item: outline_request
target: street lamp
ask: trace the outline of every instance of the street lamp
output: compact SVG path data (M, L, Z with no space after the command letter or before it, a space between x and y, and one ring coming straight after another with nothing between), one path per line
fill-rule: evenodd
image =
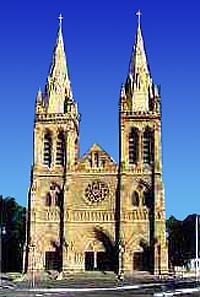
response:
M199 223L198 216L196 213L196 221L195 228L196 246L195 265L195 269L196 281L198 280L199 274Z
M124 266L123 260L124 254L124 248L123 244L119 243L119 266L118 275L118 279L119 281L123 281L124 277L124 272L123 267L124 269L123 265Z
M32 252L32 262L31 273L32 271L31 275L32 273L31 278L31 287L34 288L35 286L35 277L34 272L35 266L34 268L35 263L34 254L35 249L35 245L33 242L29 247L31 248Z
M2 287L2 239L3 235L4 235L6 234L6 230L5 226L1 226L0 224L0 287Z

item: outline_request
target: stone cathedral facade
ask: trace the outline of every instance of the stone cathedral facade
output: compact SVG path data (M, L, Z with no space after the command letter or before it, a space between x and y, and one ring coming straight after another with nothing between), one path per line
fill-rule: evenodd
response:
M135 41L125 84L121 88L119 102L119 160L118 165L98 144L93 144L89 151L82 156L79 155L80 137L79 131L80 117L76 102L72 92L64 46L61 19L59 26L58 33L46 86L44 91L39 90L36 101L34 129L34 152L28 201L27 237L24 255L24 272L36 271L55 270L71 273L96 270L105 271L113 271L117 273L131 273L136 270L148 271L152 273L159 273L166 272L168 268L167 245L165 223L165 202L162 175L161 144L161 125L160 96L159 91L151 76L146 55L139 17Z

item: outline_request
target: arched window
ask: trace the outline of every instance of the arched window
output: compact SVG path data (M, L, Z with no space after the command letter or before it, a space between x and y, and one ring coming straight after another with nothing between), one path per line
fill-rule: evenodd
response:
M143 197L142 202L143 206L147 206L145 207L150 208L152 207L152 202L153 204L152 199L152 195L151 191L146 190L148 191L143 192Z
M62 132L60 132L57 139L57 143L56 158L56 164L59 165L64 166L65 162L65 142L64 133Z
M53 182L50 185L50 189L48 193L46 194L46 198L45 205L49 207L54 206L52 207L56 206L60 207L62 203L63 196L62 195L62 191L59 185Z
M51 166L52 158L52 138L50 132L46 132L48 133L45 133L44 138L44 149L43 153L44 151L43 160L44 164L48 166L49 167Z
M137 191L134 191L132 195L132 205L138 207L139 205L139 195Z
M55 206L58 206L58 208L61 204L61 190L59 185L55 184L54 186L55 186L54 192Z
M99 167L99 153L97 152L95 153L94 154L94 161L95 167Z
M152 161L153 163L154 155L154 141L153 132L150 128L146 128L144 133L143 136L143 163L147 164L151 164Z
M78 138L76 138L75 141L75 162L79 161L78 160L79 154L79 147Z
M139 139L138 130L136 128L132 128L130 133L129 136L129 163L132 164L136 164L138 160L139 143Z
M47 193L46 198L45 205L49 207L51 206L52 202L51 196L50 193Z

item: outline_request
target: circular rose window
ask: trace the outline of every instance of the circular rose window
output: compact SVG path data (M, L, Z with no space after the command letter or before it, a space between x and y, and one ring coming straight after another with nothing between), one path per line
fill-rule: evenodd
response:
M86 187L85 192L85 196L86 198L90 203L99 202L105 199L109 192L108 185L106 183L99 181L94 181Z

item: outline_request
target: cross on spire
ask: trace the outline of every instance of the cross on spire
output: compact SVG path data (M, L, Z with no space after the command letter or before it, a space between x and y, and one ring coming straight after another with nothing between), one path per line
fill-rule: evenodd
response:
M62 23L63 17L61 13L58 18L59 20L60 28L62 25Z
M141 22L141 18L142 12L141 14L140 8L136 14L138 18L138 24L139 26Z

